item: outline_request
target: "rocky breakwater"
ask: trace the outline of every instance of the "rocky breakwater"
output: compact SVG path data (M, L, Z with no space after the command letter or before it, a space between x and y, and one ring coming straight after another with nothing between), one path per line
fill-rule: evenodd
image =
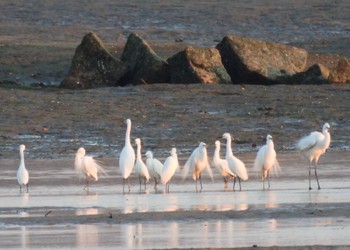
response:
M146 41L134 33L130 34L120 59L111 55L96 34L90 33L83 37L81 44L77 48L67 77L61 82L60 87L65 88L93 88L107 86L123 86L131 84L174 83L188 84L192 83L215 84L261 84L265 85L276 84L313 84L350 83L350 60L346 58L340 58L338 65L334 69L330 69L319 63L314 64L307 68L308 52L304 49L282 44L261 41L250 38L232 35L224 37L221 42L217 44L216 48L203 48L188 46L166 60L159 57Z

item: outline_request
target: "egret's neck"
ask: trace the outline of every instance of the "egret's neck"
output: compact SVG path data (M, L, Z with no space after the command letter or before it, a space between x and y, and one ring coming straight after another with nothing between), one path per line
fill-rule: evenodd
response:
M220 156L219 151L220 153L220 146L216 146L215 149L214 154L214 158L219 158Z
M139 144L137 144L137 158L140 159L141 159L141 145Z
M130 144L130 138L131 128L131 124L129 123L128 122L126 131L125 140L126 144Z
M227 138L226 147L226 156L231 155L232 155L231 141L230 137L228 140Z
M176 161L177 163L178 160L176 152L175 154L172 154L172 156Z
M328 131L326 131L323 133L325 137L324 141L324 145L326 149L329 147L331 139L330 134Z
M269 140L267 144L267 147L270 149L274 149L274 144L272 140Z
M21 168L25 168L24 159L24 152L22 151L20 151L20 166Z

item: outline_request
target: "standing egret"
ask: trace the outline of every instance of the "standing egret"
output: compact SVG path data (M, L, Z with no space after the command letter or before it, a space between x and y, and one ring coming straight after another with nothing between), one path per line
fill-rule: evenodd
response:
M145 190L146 188L146 183L148 183L150 179L150 176L147 168L145 164L142 159L141 152L141 141L139 138L135 138L135 143L137 147L136 160L134 168L139 177L140 187L140 191L141 189L141 185L142 179L144 180Z
M29 174L26 168L25 169L24 156L25 145L23 145L23 144L19 146L20 158L20 163L19 167L17 171L17 180L19 184L20 188L20 194L21 192L22 186L26 186L27 190L27 194L29 190L28 184L29 180Z
M199 146L194 150L189 158L185 164L184 167L183 180L187 177L189 171L191 170L192 172L192 177L196 182L196 190L198 193L197 183L199 179L200 182L200 190L201 192L202 188L201 174L206 168L208 172L211 179L213 179L208 159L207 154L206 144L204 142L200 142Z
M157 185L161 178L162 171L163 167L163 165L158 159L154 158L153 159L153 154L151 151L147 151L145 155L147 159L146 160L146 165L147 167L151 178L153 178L155 182L154 187L155 191L157 189Z
M256 158L254 162L254 168L257 169L261 170L261 177L263 181L263 188L265 191L265 181L267 178L268 184L268 189L270 189L270 182L269 178L271 169L272 170L279 170L279 166L278 162L276 158L276 152L274 148L274 144L271 135L267 135L266 140L266 144L260 148L260 149L257 153Z
M324 154L329 147L331 141L331 137L329 132L330 126L327 122L323 126L322 133L315 131L310 133L309 135L302 138L297 142L297 147L309 161L309 190L311 190L311 176L312 162L314 162L315 175L318 185L318 189L321 189L320 186L317 173L317 164L320 156Z
M178 159L176 151L176 148L172 148L171 153L171 155L165 160L162 172L161 179L162 184L166 185L165 186L165 192L169 192L169 184L171 179L175 173L179 166Z
M81 146L76 153L74 166L76 171L77 171L81 174L85 175L86 179L86 184L84 188L84 190L88 190L89 188L89 179L91 179L95 181L98 181L98 175L102 173L104 173L104 171L103 167L96 162L91 156L87 156L86 153L85 149Z
M124 187L125 181L126 179L128 183L129 193L130 191L130 182L129 177L133 169L135 162L135 152L130 142L131 123L131 119L127 119L126 122L127 126L125 138L125 145L122 150L120 155L119 162L119 167L122 174L123 182L123 194L124 192Z
M228 181L232 178L235 178L236 176L229 168L228 163L226 159L221 159L220 156L220 148L221 144L219 140L215 141L215 149L213 157L213 164L219 171L221 175L224 179L224 185L226 189Z
M224 133L223 136L224 139L226 139L226 159L228 163L230 169L235 175L236 173L239 182L240 190L241 192L241 179L244 181L248 180L248 176L246 168L244 163L233 155L232 149L231 146L231 135L228 133ZM234 179L233 190L235 186L236 178Z

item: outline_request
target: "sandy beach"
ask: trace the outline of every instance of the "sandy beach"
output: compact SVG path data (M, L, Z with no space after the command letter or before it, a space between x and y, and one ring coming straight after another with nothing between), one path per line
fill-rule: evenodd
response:
M300 86L186 85L159 84L85 90L65 90L56 88L67 73L76 48L85 34L92 31L98 35L113 55L120 56L129 33L135 32L148 41L158 54L165 60L188 45L214 47L227 33L302 47L310 52L308 64L321 62L332 70L340 56L349 57L350 2L346 1L230 1L226 0L214 1L116 1L104 0L96 2L5 1L0 2L0 128L0 249L6 249L212 249L349 249L350 218L349 149L349 85ZM203 178L203 192L195 193L195 184L190 177L183 181L181 170L177 172L170 186L170 193L165 193L163 184L155 192L152 182L140 190L137 176L133 172L131 193L122 194L122 181L118 165L118 158L124 142L126 117L133 121L131 141L138 137L143 141L142 154L151 149L156 157L164 161L172 147L177 147L181 167L200 141L207 142L209 157L213 155L214 141L229 131L234 137L233 152L247 165L249 180L242 183L242 191L233 191L231 181L226 189L218 172L214 169L214 182L204 173ZM296 140L314 130L320 131L325 122L330 123L332 140L330 148L320 160L319 175L322 190L317 190L314 176L312 180L313 190L308 191L308 178L307 161L300 156L295 147ZM273 136L281 171L277 176L271 176L271 189L264 191L257 172L252 166L257 151L263 144L268 133ZM83 190L84 184L74 170L74 154L81 145L104 165L107 174L91 185L89 192ZM19 158L18 147L21 143L26 145L25 162L30 174L29 193L20 194L16 179Z

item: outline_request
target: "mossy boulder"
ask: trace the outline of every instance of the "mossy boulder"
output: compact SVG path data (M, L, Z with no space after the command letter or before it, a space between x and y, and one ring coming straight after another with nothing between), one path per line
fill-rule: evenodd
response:
M81 44L76 49L68 75L60 84L60 88L83 89L110 86L118 86L120 78L126 73L127 67L121 60L111 55L102 42L95 33L89 33L83 37Z
M233 35L224 37L223 39L216 47L220 52L222 58L222 62L230 76L233 83L238 84L272 84L285 83L291 75L304 71L307 63L308 52L303 49L287 45L261 41L250 38L242 37Z
M148 43L135 33L131 33L129 36L121 57L121 60L127 65L128 69L127 74L123 78L121 82L124 84L132 83L136 84L143 83L165 83L169 82L170 77L168 63L160 58L150 46Z
M188 84L193 83L216 84L224 84L231 83L231 79L221 61L221 57L219 51L214 48L201 48L188 46L188 47L171 57L167 60L169 64L170 68L170 83L181 83Z
M329 80L332 83L342 84L345 83L350 83L350 59L348 58L341 58L338 63L335 69L330 73Z

